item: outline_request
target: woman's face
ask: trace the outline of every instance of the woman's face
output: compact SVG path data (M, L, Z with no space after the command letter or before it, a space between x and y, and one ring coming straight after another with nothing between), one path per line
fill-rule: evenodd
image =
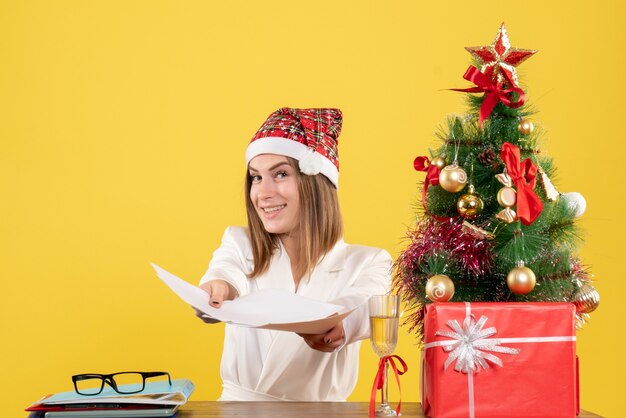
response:
M299 196L296 169L290 165L286 157L273 154L261 154L249 161L248 170L251 179L250 198L252 203L266 230L273 234L292 234L298 230L299 220Z

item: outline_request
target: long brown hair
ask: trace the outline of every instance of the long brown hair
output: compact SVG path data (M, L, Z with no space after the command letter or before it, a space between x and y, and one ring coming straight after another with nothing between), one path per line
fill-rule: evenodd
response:
M311 175L305 175L300 173L297 160L286 156L289 163L294 169L298 186L300 208L299 217L299 242L297 258L296 273L299 277L293 277L297 280L310 274L322 257L329 252L343 235L343 224L339 206L338 196L336 187L323 174ZM272 255L279 244L279 236L267 232L250 199L250 191L252 183L251 177L246 171L245 195L248 224L248 231L250 238L254 263L253 271L247 276L254 278L265 272L269 267Z

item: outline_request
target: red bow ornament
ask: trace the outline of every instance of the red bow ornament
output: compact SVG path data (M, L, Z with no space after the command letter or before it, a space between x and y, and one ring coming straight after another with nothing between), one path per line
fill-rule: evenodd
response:
M505 165L507 174L509 175L513 184L515 185L517 193L517 214L522 223L527 226L533 223L543 209L543 204L541 200L534 191L536 183L536 176L537 168L529 158L521 162L520 151L518 147L506 141L502 146L501 157Z
M429 185L435 186L439 184L439 179L440 169L435 165L431 163L427 156L417 156L414 161L414 167L416 171L421 171L427 173L424 183L423 191L422 196L422 202L425 209L426 207L426 196Z
M517 87L515 83L511 81L506 72L501 72L506 81L509 88L503 88L504 84L497 84L475 67L470 66L464 75L463 78L475 84L475 87L464 89L452 89L450 90L472 93L486 93L485 97L480 108L479 117L479 124L481 128L483 123L489 116L496 105L499 101L508 107L513 108L521 107L525 101L525 93L521 88ZM509 99L508 94L514 92L520 94L516 102Z
M422 195L422 203L426 213L429 213L426 204L426 197L429 184L434 186L439 185L440 168L432 163L426 156L417 156L414 161L414 167L416 171L421 171L427 173L424 184ZM431 214L430 215L443 223L455 218L442 217Z
M397 355L393 355L389 356L384 356L380 358L379 365L372 389L370 401L370 418L376 418L375 407L376 390L383 390L386 375L385 371L386 365L388 362L394 372L400 395L400 399L396 409L395 409L397 416L400 416L401 404L401 392L399 376L402 375L408 371L408 367L402 358ZM402 367L402 370L399 370L397 365L395 364L394 357L398 360Z

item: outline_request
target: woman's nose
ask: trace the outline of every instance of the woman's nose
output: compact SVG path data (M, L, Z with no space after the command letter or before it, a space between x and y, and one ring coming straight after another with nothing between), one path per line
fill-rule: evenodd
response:
M259 198L264 199L270 198L275 194L276 188L274 182L270 179L262 179L259 185L258 192L258 194Z

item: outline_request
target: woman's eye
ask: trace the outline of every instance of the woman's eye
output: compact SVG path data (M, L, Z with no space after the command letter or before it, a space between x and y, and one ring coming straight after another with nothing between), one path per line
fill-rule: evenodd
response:
M283 178L287 176L288 175L286 171L280 171L276 173L276 177L279 178Z
M251 182L253 183L257 183L261 181L261 176L257 175L250 175Z

